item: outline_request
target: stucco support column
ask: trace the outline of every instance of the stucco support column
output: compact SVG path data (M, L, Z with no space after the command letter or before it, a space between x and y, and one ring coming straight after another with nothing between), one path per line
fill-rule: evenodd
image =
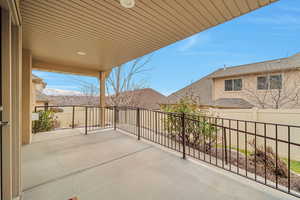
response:
M1 12L1 66L2 74L1 72L2 90L2 104L3 108L2 117L2 121L6 121L10 123L2 128L2 184L3 200L12 200L12 124L11 126L12 121L12 117L11 112L12 114L11 95L12 95L11 90L12 87L11 82L11 17L8 11L2 9Z
M15 198L20 197L21 193L21 134L22 122L21 115L22 107L21 109L22 95L22 30L21 26L13 26L12 29L12 124L12 164L13 168L12 175L13 173L12 185L13 185L12 189L13 197Z
M105 111L104 107L106 106L105 101L105 82L106 78L105 74L107 73L103 72L99 72L99 81L100 85L99 88L100 86L99 103L101 108L100 117L100 122L99 122L101 127L104 127L105 125Z
M32 92L32 55L30 50L27 50L23 49L22 54L22 144L29 144L31 143L32 131L32 123L31 119L32 105L32 96L31 98Z

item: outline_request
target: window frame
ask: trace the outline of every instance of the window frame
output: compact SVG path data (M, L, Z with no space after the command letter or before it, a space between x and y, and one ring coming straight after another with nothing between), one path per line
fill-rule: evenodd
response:
M282 89L283 83L283 75L281 74L271 74L273 75L269 75L269 89L271 90L275 90ZM272 77L276 76L280 76L280 88L271 88L271 76L274 76Z
M241 78L234 78L230 79L225 79L224 82L224 91L227 92L237 92L242 91L243 87L243 79ZM238 88L240 89L236 89L236 85L235 84L237 80L240 80L241 82L241 87ZM229 82L230 80L231 84L231 85L229 89L228 88L226 84L226 82Z
M268 75L259 75L261 76L257 76L256 81L256 89L259 90L268 90L269 88L269 79ZM266 78L266 88L259 88L259 83L258 79L260 78Z
M282 73L274 73L276 74L261 75L257 76L256 79L256 89L260 91L267 90L275 90L282 89L283 83L283 77L284 77ZM281 87L279 88L271 88L271 84L270 77L272 76L280 76L281 78ZM261 89L258 88L258 78L262 78L260 77L266 77L267 79L267 88Z

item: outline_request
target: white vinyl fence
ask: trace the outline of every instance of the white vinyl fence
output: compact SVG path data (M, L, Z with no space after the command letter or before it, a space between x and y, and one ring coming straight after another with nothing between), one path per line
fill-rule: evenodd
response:
M300 109L258 109L209 109L209 113L217 117L230 119L252 121L267 123L281 124L285 125L296 126L300 126ZM266 129L266 136L268 137L275 138L275 134L276 130L274 125L269 125L263 126L265 125L257 123L256 128L256 133L259 135L265 134L263 129ZM234 143L230 145L235 145L237 144L233 141L237 141L237 135L239 135L239 149L245 149L245 139L244 134L240 133L231 133L231 139ZM300 128L295 128L291 127L290 130L290 141L296 143L300 143ZM278 139L286 141L288 140L288 131L287 127L282 126L278 126ZM300 148L295 146L291 146L290 153L291 151L291 159L300 161ZM278 146L278 152L280 156L286 158L288 153L288 148L287 144L279 143ZM275 150L275 144L272 140L268 140L266 145ZM255 130L254 124L249 123L252 124L246 128L248 132L254 132ZM244 125L241 121L238 126L241 131L245 129ZM258 138L258 145L263 145L264 141ZM232 122L231 127L233 128L237 126L237 122ZM246 140L251 142L252 137L251 137Z

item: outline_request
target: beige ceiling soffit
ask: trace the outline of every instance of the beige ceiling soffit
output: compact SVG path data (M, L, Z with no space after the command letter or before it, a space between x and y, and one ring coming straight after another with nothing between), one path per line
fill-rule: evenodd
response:
M17 26L21 25L21 13L19 8L20 2L20 0L6 0L8 7L12 16L12 21L14 25L19 25Z
M127 9L122 7L119 0L47 0L23 0L21 5L23 36L23 47L31 50L35 60L43 61L71 66L73 64L83 71L87 69L100 71L109 69L150 53L193 35L213 27L267 5L277 0L172 0L138 0L132 9ZM86 56L79 56L75 53L79 51L86 52Z
M63 73L70 74L87 76L98 77L99 75L99 71L95 70L88 69L80 67L72 66L68 66L57 64L49 63L42 61L37 60L33 60L32 65L32 69L45 71L52 72Z

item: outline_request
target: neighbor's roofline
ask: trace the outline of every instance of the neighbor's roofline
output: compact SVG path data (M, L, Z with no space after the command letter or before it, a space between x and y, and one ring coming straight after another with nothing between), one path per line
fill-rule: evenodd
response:
M257 62L250 63L246 64L238 65L224 68L220 68L213 72L209 75L207 76L213 79L220 78L229 77L233 77L237 76L255 74L259 74L269 72L276 72L293 70L298 69L300 68L300 66L298 67L293 67L281 69L267 69L262 71L256 72L244 72L228 75L215 75L214 77L214 73L216 73L222 70L226 70L243 67L246 68L250 66L248 65L265 64L284 61L287 60L298 54L295 54L287 57L283 57L275 59L268 60Z
M229 75L211 76L208 78L214 79L218 79L231 77L235 77L247 75L258 75L268 73L273 73L284 72L288 71L299 70L300 68L300 67L292 67L288 68L282 69L266 70L258 72L252 72L238 73Z

